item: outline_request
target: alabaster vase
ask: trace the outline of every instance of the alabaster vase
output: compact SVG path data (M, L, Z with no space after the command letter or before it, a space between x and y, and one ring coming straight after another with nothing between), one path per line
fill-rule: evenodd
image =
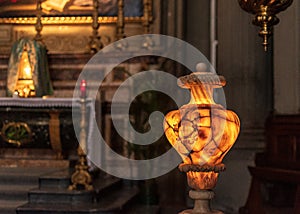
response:
M220 213L222 212L210 210L209 200L213 198L213 192L211 191L216 185L218 174L225 169L225 165L221 162L226 154L233 145L238 135L240 128L240 124L238 116L234 112L225 109L222 105L215 103L213 97L213 89L223 87L226 83L224 77L208 72L195 72L187 76L184 76L178 79L178 85L183 88L189 89L191 94L191 99L188 104L184 105L178 110L169 112L165 117L164 126L165 133L170 143L177 151L184 162L178 168L187 174L188 185L193 189L190 192L190 197L195 200L195 206L193 210L184 211L183 213Z

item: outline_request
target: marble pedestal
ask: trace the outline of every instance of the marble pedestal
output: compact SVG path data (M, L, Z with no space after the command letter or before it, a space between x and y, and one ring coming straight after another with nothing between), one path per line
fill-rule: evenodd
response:
M180 214L223 214L223 212L214 210L211 209L210 205L210 201L214 196L214 192L211 190L203 190L199 191L191 190L189 193L190 199L191 197L194 201L195 200L194 208L193 209L185 210L179 213Z

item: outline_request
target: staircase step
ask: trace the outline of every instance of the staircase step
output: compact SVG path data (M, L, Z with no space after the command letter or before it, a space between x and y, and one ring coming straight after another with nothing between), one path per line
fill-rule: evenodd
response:
M62 189L67 189L70 184L70 179L72 174L70 171L70 169L65 169L63 170L62 170L50 173L44 175L39 178L39 186L41 189L50 187Z
M14 168L22 167L26 168L27 167L39 167L52 168L54 167L61 168L65 167L63 168L69 167L69 161L67 160L54 160L36 159L20 159L10 158L6 158L4 159L0 159L0 168L3 167L7 167L5 168L12 167L10 168L16 167Z
M42 167L38 168L34 167L33 168L25 167L18 168L14 167L0 167L0 214L5 214L16 213L16 208L27 203L28 203L28 192L32 189L37 188L39 184L38 182L41 175L46 174L52 173L58 170L63 170L60 168L48 168Z
M15 185L0 185L0 200L22 200L27 201L28 197L28 192L32 189L37 188L38 185L17 185L13 184Z
M35 167L31 168L27 167L15 168L0 167L0 214L6 214L15 213L26 214L61 214L65 213L76 214L94 213L99 214L122 214L126 206L138 193L138 188L134 187L122 187L121 179L108 175L97 176L93 173L93 181L94 191L70 191L66 189L69 186L72 173L69 168L57 168Z
M16 214L16 211L17 207L21 206L27 203L27 200L21 201L23 200L0 200L0 214Z
M60 171L43 176L40 179L40 187L36 189L31 190L29 193L29 202L34 203L41 203L45 202L54 203L68 203L91 202L94 200L98 200L98 195L101 199L102 195L104 195L112 191L120 188L121 184L121 179L115 177L109 176L101 177L97 179L93 182L94 189L93 193L84 190L70 191L67 189L70 183L70 175L71 173L67 170L63 170L65 171Z
M21 159L34 159L49 160L53 160L57 159L57 155L53 150L49 149L36 149L10 148L4 148L6 149L1 149L0 154L0 158L5 159L16 159L14 158Z
M37 203L28 203L24 205L17 208L17 213L20 214L63 214L67 213L74 214L85 214L89 213L100 214L122 214L125 207L138 193L138 188L133 187L131 188L126 188L120 189L102 197L102 198L99 202L89 203L76 203L72 204L68 203L56 203L55 206L49 202Z
M118 178L108 175L94 179L93 184L94 190L96 194L96 200L97 200L99 196L100 200L102 196L108 194L113 191L117 189L121 188L122 182L123 181L119 178Z
M62 170L62 168L48 168L44 167L38 168L34 167L32 168L24 167L18 168L20 167L0 167L0 184L3 185L11 185L15 184L24 185L37 185L39 180L39 177L42 175L57 171L58 170Z
M122 214L126 206L127 205L136 197L139 192L139 189L135 186L134 186L132 187L121 188L111 192L109 194L103 195L102 194L101 200L94 204L96 204L96 206L100 206L103 210L110 211L108 210L115 211L123 211L121 212Z
M68 203L70 204L82 202L91 202L93 201L93 197L94 195L89 191L84 191L86 190L80 191L70 191L66 189L48 188L45 188L41 189L35 189L30 191L29 194L29 202L32 203L52 203L52 206L54 202L55 204L60 203Z

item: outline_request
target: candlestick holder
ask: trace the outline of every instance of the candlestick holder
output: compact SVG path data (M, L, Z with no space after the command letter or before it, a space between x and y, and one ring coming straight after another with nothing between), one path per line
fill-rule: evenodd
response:
M77 152L79 158L77 163L75 167L75 172L72 174L71 179L71 185L67 188L70 190L77 190L83 187L86 190L93 190L92 182L92 178L88 170L89 168L87 161L86 153L87 149L87 123L86 114L87 112L86 107L88 102L85 96L82 96L79 101L80 103L80 111L81 115L80 126L80 142L78 147ZM82 90L81 88L81 92L82 94Z
M143 22L144 34L150 34L151 32L151 24L153 21L153 13L152 8L153 0L143 0L144 4L144 15ZM146 49L150 49L154 47L155 43L152 37L150 36L146 36L142 43L142 48Z
M41 32L43 28L43 25L41 20L42 16L42 5L41 7L42 2L43 1L39 0L37 2L36 14L37 20L35 26L36 34L34 39L37 41L43 42L42 41L42 37Z
M101 41L101 37L98 32L100 25L98 20L99 12L98 13L99 4L98 0L93 0L93 5L92 22L92 34L89 44L89 49L90 53L94 54L96 53L103 48L103 44Z

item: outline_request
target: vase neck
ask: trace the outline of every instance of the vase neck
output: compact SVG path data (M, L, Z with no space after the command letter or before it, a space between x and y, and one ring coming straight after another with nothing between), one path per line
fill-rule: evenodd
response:
M215 104L214 100L213 99L213 89L211 85L206 84L202 84L200 85L190 86L191 97L190 104Z

